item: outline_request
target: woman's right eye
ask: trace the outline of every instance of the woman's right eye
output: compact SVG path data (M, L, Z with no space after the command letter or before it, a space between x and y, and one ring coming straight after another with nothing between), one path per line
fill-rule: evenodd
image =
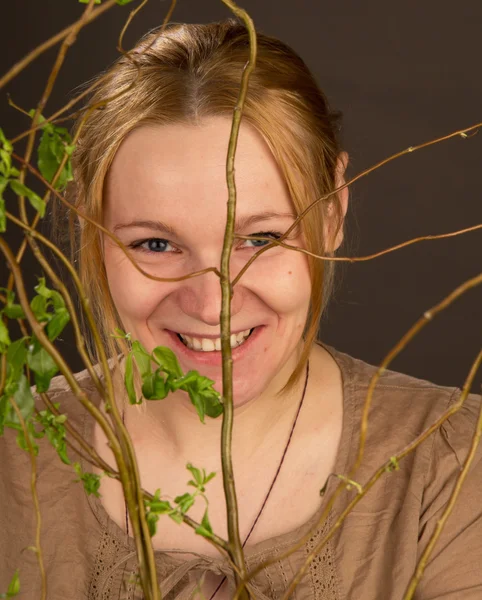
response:
M147 253L166 253L166 246L171 246L168 240L157 238L147 238L147 239L136 241L130 244L129 247L135 250ZM147 244L147 247L144 246Z

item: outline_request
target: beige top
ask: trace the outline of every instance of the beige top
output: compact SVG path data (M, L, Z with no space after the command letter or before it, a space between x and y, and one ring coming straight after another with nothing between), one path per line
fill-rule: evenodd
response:
M469 447L479 412L480 396L470 395L462 408L400 464L400 470L385 474L359 503L313 561L292 597L298 600L401 600L408 582L446 504ZM140 599L142 595L131 583L136 572L135 544L108 516L99 498L86 495L72 468L62 463L46 439L41 439L38 460L38 487L42 517L42 545L49 589L48 600ZM419 600L480 600L482 596L482 443L454 509L432 554L415 598ZM365 458L356 478L362 486L376 469L435 421L459 395L461 389L441 386L388 370L376 386L370 417ZM0 592L4 592L16 568L20 569L21 592L18 599L39 600L40 579L36 555L26 547L35 545L35 521L30 488L30 461L27 453L16 446L14 430L6 430L0 442ZM343 427L334 473L347 474L357 454L361 411L369 382L377 368L322 344L339 365L343 379L344 408ZM196 554L189 561L171 552L155 551L163 598L168 600L189 598L205 570L233 578L225 560ZM266 569L253 579L257 597L263 600L281 598L292 577L357 491L353 488L340 494L325 523L316 529L302 548ZM331 476L317 513L300 529L246 547L248 569L288 548L314 527L329 497L340 481ZM93 421L70 393L63 376L52 380L51 397L87 439L91 439ZM100 401L86 370L76 376L96 404ZM83 470L90 471L88 463L82 462Z

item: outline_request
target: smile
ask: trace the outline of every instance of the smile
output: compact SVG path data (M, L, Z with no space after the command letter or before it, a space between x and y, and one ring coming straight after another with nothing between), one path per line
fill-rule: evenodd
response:
M200 352L206 352L221 351L221 338L209 339L211 338L197 338L178 333L176 334L183 343L185 345L192 350ZM254 330L254 328L243 331L237 334L231 334L230 341L231 348L235 348L242 345L249 337Z

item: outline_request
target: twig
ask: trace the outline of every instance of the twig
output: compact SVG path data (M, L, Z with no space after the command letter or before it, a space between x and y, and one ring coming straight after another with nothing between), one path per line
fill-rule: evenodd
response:
M28 448L31 464L31 490L36 518L35 552L37 555L41 579L41 595L40 600L46 600L47 596L47 584L46 575L43 558L43 553L40 541L42 520L36 484L37 476L37 465L35 453L33 448L28 430L24 419L18 406L13 397L10 397L9 400L20 422Z
M383 474L389 472L394 462L398 462L408 455L443 424L449 417L457 412L461 408L469 393L472 382L482 362L482 352L481 350L472 365L461 395L457 402L451 407L430 427L420 435L402 451L395 456L390 457L390 459L375 472L363 488L352 500L345 509L327 534L307 556L302 566L298 571L289 586L282 599L287 600L313 560L341 525L346 517L356 505L368 492ZM328 505L324 511L325 519L329 510ZM343 483L337 490L343 488Z
M257 40L253 22L247 13L241 9L231 0L221 0L231 11L243 20L249 34L249 58L242 75L240 89L233 116L226 165L226 174L228 190L227 219L221 261L221 286L222 296L221 319L222 375L223 383L223 407L221 438L221 456L224 490L226 501L228 534L230 547L230 555L239 572L234 574L237 582L246 575L246 568L244 554L239 532L239 518L232 461L233 396L232 369L233 364L230 341L231 304L232 290L230 282L230 259L234 232L236 205L236 190L234 172L234 161L242 114L249 83L249 77L256 64ZM249 593L245 588L242 593L243 598L249 598Z
M270 241L275 246L280 246L284 248L300 252L318 259L327 261L350 262L350 263L368 261L402 248L421 241L432 240L454 237L462 234L477 230L482 228L482 224L478 224L467 228L444 234L428 235L415 238L409 240L373 254L361 257L336 257L324 255L320 255L310 252L305 249L287 244L269 237L244 235L234 235L235 238L247 240L263 240Z
M245 581L249 581L264 569L290 556L304 545L318 528L323 524L336 499L344 488L346 484L340 483L328 500L324 510L315 524L299 541L283 553L275 557L264 561L249 573ZM424 432L412 443L395 458L399 460L403 458L439 427L448 417L459 409L469 392L471 384L482 361L482 353L481 351L472 366L464 386L459 406L452 408L435 423ZM441 302L429 311L426 311L425 315L432 314L436 309L437 313L444 309L451 303L465 292L482 282L482 273L476 277L465 282L450 294ZM419 320L400 341L382 362L384 371L388 365L395 357L394 351L400 352L422 327ZM370 403L374 386L379 377L381 366L371 379L365 402L364 415L367 407ZM376 473L372 483L372 479L364 486L363 496L379 477ZM357 466L357 462L348 474L348 478L353 479ZM391 461L391 459L376 472L381 474ZM240 585L233 599L238 599L243 586ZM364 428L362 417L360 438L366 431L366 424ZM351 503L342 515L346 516L352 507ZM337 528L342 523L337 521L333 528ZM330 538L324 538L320 544L325 543ZM316 554L319 550L318 546L312 551Z
M149 279L157 281L168 282L178 281L198 276L210 272L214 272L218 277L222 276L217 268L213 267L206 268L186 275L172 278L164 278L151 275L138 266L136 262L132 258L128 250L118 238L99 223L82 213L75 207L69 204L55 188L45 180L39 172L28 163L27 169L39 179L61 202L80 217L96 227L104 233L117 244L137 271ZM22 163L24 162L24 159L15 153L12 153L12 157Z
M64 29L41 44L29 53L22 59L10 68L10 69L4 76L0 78L0 89L2 88L13 79L32 62L42 54L53 46L60 42L69 35L71 31L76 25L78 21L76 21ZM92 12L85 24L90 23L100 16L115 5L117 0L108 0L103 4Z
M443 529L453 509L476 453L482 434L482 403L481 403L476 427L470 448L458 477L451 495L441 517L437 519L436 526L431 537L418 562L415 572L410 581L403 600L412 600L416 588L422 576L428 560Z
M285 233L277 241L278 243L283 241L306 215L311 210L318 204L336 194L345 188L351 185L358 180L386 164L402 156L460 135L464 140L468 137L467 133L472 131L475 132L482 126L482 121L472 126L429 141L416 146L412 146L385 159L379 162L362 172L332 191L322 196L309 205L295 220ZM232 282L233 287L239 280L252 263L262 254L275 245L271 239L272 243L262 248L251 257Z

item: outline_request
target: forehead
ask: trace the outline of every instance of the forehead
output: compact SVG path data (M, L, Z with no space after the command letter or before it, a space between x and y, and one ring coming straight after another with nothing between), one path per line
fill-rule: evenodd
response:
M116 221L120 218L142 216L155 218L160 212L165 216L178 214L182 212L197 213L201 210L208 218L217 215L225 216L228 193L226 178L226 161L232 120L222 117L203 120L200 125L171 124L167 125L145 125L131 132L122 143L113 161L106 180L105 215L108 221ZM256 211L266 210L294 212L283 176L267 144L259 133L246 122L241 122L235 158L235 178L237 194L237 214L248 214Z

